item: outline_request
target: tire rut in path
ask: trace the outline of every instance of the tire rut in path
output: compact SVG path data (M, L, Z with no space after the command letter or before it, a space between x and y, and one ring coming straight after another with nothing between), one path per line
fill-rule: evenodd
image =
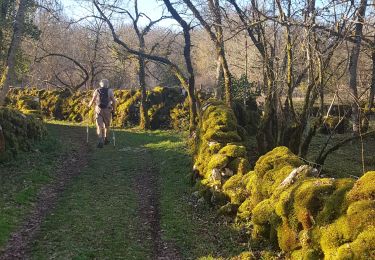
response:
M162 239L162 232L160 220L160 204L159 200L160 196L159 183L159 173L155 166L151 166L150 154L146 150L138 157L142 159L143 166L142 164L140 171L135 180L135 184L139 207L138 212L141 223L144 227L141 233L141 238L144 240L151 240L152 246L152 258L155 260L178 260L182 258L177 248L173 243Z
M61 132L61 137L69 140L77 144L77 148L71 150L68 154L64 154L59 160L60 162L55 174L55 179L49 184L42 188L38 194L35 205L30 214L26 218L20 228L12 234L3 252L0 252L0 260L11 259L30 259L30 249L35 238L45 218L53 209L56 205L58 199L71 179L75 176L79 175L81 171L88 164L88 147L84 142L82 136L83 131L78 131L74 129L69 129L65 128Z

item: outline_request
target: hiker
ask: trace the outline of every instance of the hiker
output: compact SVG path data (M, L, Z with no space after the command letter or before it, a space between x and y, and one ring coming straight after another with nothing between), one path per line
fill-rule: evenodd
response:
M113 91L112 89L109 89L109 82L107 79L103 79L99 82L100 87L94 91L93 96L88 106L91 107L94 102L95 104L95 115L97 130L98 137L99 139L97 147L99 148L103 148L103 146L110 143L108 136L109 136L109 130L112 118L116 109L116 102Z

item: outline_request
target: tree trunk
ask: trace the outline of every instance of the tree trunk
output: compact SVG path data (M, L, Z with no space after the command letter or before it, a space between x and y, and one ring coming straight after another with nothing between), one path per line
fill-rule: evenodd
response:
M361 44L362 38L362 32L367 3L367 0L361 0L360 5L358 9L357 20L355 28L355 42L352 48L349 60L349 89L353 99L352 106L353 135L360 135L360 111L358 102L357 79L357 70Z
M15 66L16 64L16 54L19 48L21 43L24 26L25 15L28 3L31 1L29 0L20 0L19 6L13 28L13 34L10 46L9 47L7 60L5 69L2 76L2 80L0 82L0 106L4 106L5 98L11 85L15 84L16 78Z
M150 127L150 122L148 114L147 95L146 89L145 74L145 65L144 58L140 56L138 56L139 72L139 78L141 93L141 97L140 118L140 128L143 129L149 129Z
M365 115L363 121L362 129L365 133L368 130L369 126L370 117L372 113L372 111L371 111L374 105L375 87L375 50L373 50L372 53L371 58L372 56L372 74L370 90L369 97L366 106L366 110Z
M143 56L138 56L138 60L139 72L138 71L141 94L141 98L140 117L140 128L143 129L150 129L150 122L148 114L147 94L146 89L146 85L145 74L146 76L145 69L145 60ZM145 45L144 39L142 35L139 35L140 45L140 52L144 53L144 49Z
M222 92L223 74L223 69L222 64L220 60L220 57L217 53L216 58L216 75L215 90L214 97L219 100L223 99L222 98Z
M231 87L232 83L231 75L228 64L225 54L225 49L223 35L222 21L221 17L219 0L208 0L208 5L212 13L213 13L215 25L214 25L216 33L215 34L215 41L216 52L217 58L221 65L217 64L217 75L217 80L220 79L221 71L224 78L224 83L225 101L228 107L232 107L232 94ZM220 84L219 80L217 83Z
M168 10L171 14L174 19L180 24L183 29L184 39L185 43L184 48L184 57L188 74L188 79L187 87L189 102L189 113L190 117L189 128L191 134L196 130L197 122L197 102L195 92L195 78L194 71L191 58L191 47L190 28L189 26L172 5L169 0L164 0L165 5L166 5ZM183 77L182 76L180 80L182 84L184 82Z

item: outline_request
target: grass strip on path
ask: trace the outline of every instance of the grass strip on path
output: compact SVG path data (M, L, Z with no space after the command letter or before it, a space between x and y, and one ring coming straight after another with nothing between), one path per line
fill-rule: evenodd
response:
M134 191L133 181L138 172L139 165L142 161L137 152L144 136L120 131L117 134L117 145L115 149L111 144L103 149L95 149L90 159L89 167L79 176L75 178L71 187L65 191L54 214L48 217L33 248L33 258L40 259L62 258L67 259L88 259L92 258L103 259L148 259L151 254L150 250L149 241L142 241L138 231L143 227L137 215L136 195Z
M135 184L146 168L153 169L147 174L157 174L158 205L159 209L161 238L179 250L179 254L185 259L196 259L204 257L230 257L241 251L235 238L236 234L231 228L218 221L213 210L206 208L198 210L194 205L189 202L191 187L186 176L191 170L191 158L187 151L183 137L175 133L158 131L150 132L116 131L117 147L107 146L103 149L94 149L89 161L89 165L80 175L73 179L71 186L66 190L61 198L55 211L50 215L42 226L41 231L34 244L32 255L34 259L153 259L153 244L150 227L139 214L139 195Z
M160 196L161 227L163 234L163 238L168 241L172 241L179 250L184 259L194 259L205 258L209 259L218 258L229 258L236 255L245 250L238 241L238 234L228 225L219 220L216 215L216 211L208 207L198 208L190 200L192 190L188 176L192 169L192 161L182 136L164 132L160 132L158 136L165 136L164 140L156 141L145 146L152 151L154 163L159 170Z

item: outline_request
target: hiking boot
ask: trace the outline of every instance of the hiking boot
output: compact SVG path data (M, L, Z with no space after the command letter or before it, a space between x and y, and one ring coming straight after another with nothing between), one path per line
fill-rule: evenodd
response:
M104 140L104 145L106 145L110 144L110 140L106 137Z
M97 145L97 148L103 148L104 144L103 146L103 142L104 141L100 140Z

